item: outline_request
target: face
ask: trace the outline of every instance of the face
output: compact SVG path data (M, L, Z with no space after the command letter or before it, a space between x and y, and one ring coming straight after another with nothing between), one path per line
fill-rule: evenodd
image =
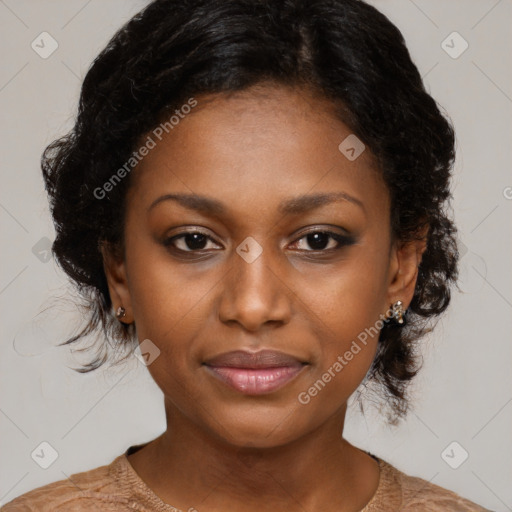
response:
M198 427L235 445L274 446L303 437L340 412L369 369L376 351L379 321L392 303L400 298L406 307L412 298L418 261L416 249L399 248L391 241L389 193L367 148L356 160L349 160L337 147L352 131L329 113L329 104L302 91L267 86L254 88L231 96L197 97L198 105L158 142L132 173L127 199L124 260L104 259L113 305L123 305L128 315L122 320L135 322L139 341L150 340L161 353L147 368L165 395L166 404Z

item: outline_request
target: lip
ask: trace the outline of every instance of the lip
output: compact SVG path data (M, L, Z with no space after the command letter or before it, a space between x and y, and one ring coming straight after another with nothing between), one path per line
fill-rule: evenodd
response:
M208 360L204 364L209 373L232 388L243 394L254 395L260 395L275 392L283 387L299 374L306 365L295 357L281 352L266 350L253 353L244 351L235 351L222 354Z

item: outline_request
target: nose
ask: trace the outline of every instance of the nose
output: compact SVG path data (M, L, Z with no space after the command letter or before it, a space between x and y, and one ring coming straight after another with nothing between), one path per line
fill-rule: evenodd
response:
M277 263L277 259L271 254L271 250L264 249L256 259L245 258L235 251L232 257L232 265L226 276L219 311L219 316L221 321L228 324L238 324L248 331L255 332L270 324L275 327L288 323L291 316L291 308L290 297L294 295L288 286L281 266Z

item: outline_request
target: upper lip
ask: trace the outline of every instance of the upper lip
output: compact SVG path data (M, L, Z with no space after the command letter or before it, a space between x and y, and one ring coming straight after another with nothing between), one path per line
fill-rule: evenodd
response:
M236 350L218 355L205 361L206 366L242 368L252 369L265 368L282 367L299 366L303 364L299 359L288 354L271 350L262 350L258 352L249 352L241 350Z

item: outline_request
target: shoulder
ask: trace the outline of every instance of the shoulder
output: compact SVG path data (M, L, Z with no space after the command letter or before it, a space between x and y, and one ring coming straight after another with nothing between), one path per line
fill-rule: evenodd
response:
M381 460L383 469L388 472L395 484L400 489L401 501L401 506L400 510L406 511L413 510L417 512L490 512L489 510L463 497L452 491L439 486L419 477L408 475L399 470L390 464Z
M0 512L36 512L93 511L101 510L110 511L121 510L128 500L128 493L124 493L116 476L120 466L119 462L122 456L118 456L112 463L91 470L73 474L68 478L39 487L17 497L3 506Z

